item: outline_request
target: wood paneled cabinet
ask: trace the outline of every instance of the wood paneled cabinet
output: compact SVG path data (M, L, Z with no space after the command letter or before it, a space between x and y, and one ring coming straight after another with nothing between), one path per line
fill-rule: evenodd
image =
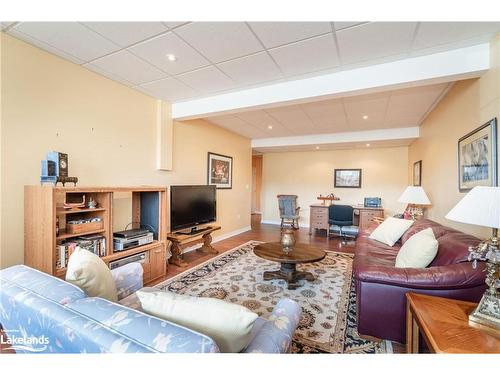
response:
M150 271L149 280L154 280L159 278L165 276L167 269L166 254L166 250L163 245L156 248L149 250L150 258Z
M107 264L132 256L143 254L142 264L144 269L144 284L149 283L154 280L165 276L167 271L167 226L166 219L167 189L163 187L82 187L25 186L25 206L24 210L25 224L24 264L58 277L64 278L68 259L72 248L77 239L84 236L98 239L98 246L92 249ZM119 216L113 209L113 203L117 195L121 208L124 194L130 197L131 203L130 228L137 228L141 223L154 233L154 242L120 251L113 249L113 214ZM78 208L64 209L64 202L82 202L84 195L87 203L91 198L97 202L96 208ZM89 226L87 231L79 225L77 233L69 224L80 221L89 221L84 219L96 219L97 225ZM120 215L124 212L120 208Z
M328 206L319 204L317 205L310 205L310 219L309 234L312 234L314 230L318 229L322 229L327 231L327 236L329 233L329 225L328 221L329 217L329 213Z
M373 207L354 206L354 225L359 225L359 230L363 230L367 228L373 221L373 217L379 217L384 218L384 209L380 207L377 208Z

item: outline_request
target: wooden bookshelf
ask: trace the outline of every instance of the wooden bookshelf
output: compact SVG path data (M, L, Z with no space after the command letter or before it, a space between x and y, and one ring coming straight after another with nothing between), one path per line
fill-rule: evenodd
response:
M64 278L66 271L65 267L57 264L59 245L78 237L99 234L104 237L105 245L105 253L100 257L106 264L133 255L144 252L147 260L143 263L144 273L144 282L149 283L154 280L165 276L167 269L167 216L166 212L167 192L166 188L150 186L128 187L58 187L46 186L25 186L25 238L24 263L29 266L58 277ZM154 233L155 239L152 243L122 251L115 251L113 247L113 206L114 196L118 193L131 193L131 208L132 228L138 227L139 223L149 225ZM67 233L66 228L67 222L71 220L86 219L99 217L104 225L101 229L84 231L80 233ZM84 194L87 200L91 197L95 199L98 204L96 208L78 208L64 209L63 202L78 202L82 200ZM56 233L56 222L59 222L59 234Z

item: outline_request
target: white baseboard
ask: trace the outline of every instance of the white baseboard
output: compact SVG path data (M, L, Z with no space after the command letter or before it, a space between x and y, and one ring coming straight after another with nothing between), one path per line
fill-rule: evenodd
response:
M241 228L231 232L226 233L222 235L216 236L213 237L212 243L216 243L226 239L237 235L251 230L251 226L247 226L242 228ZM189 247L184 249L183 252L184 253L188 252L193 251L200 248L202 245L201 243Z
M271 220L261 220L261 224L281 225L281 221ZM310 225L299 222L299 227L302 228L309 228L309 226Z
M262 212L260 211L255 211L250 214L262 214Z

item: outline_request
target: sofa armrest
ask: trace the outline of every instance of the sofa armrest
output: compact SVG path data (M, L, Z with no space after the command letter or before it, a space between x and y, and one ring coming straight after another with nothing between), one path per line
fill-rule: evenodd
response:
M112 270L111 271L116 287L118 295L118 301L128 296L143 287L143 269L141 263L130 263Z
M244 351L246 353L286 353L290 351L293 335L299 323L301 314L301 308L294 300L284 298L280 300L275 307L271 315L252 341Z
M485 283L484 263L478 263L477 269L473 269L471 262L464 262L451 265L425 268L398 268L389 266L371 265L361 265L355 269L355 278L357 281L398 286L407 288L424 289L460 289L473 287L481 285Z

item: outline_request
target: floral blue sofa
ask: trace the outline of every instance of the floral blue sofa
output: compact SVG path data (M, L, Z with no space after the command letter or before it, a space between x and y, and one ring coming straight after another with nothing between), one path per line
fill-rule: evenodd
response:
M142 266L132 263L112 271L118 291L119 302L115 303L99 298L87 297L81 289L64 281L26 266L20 265L0 270L0 322L9 343L17 353L97 353L120 352L203 353L216 353L220 351L212 339L200 333L141 312L134 292L143 287L142 282ZM243 352L250 353L286 353L290 349L292 337L300 318L300 307L292 300L282 299L275 307L268 319L258 318L253 329L251 342Z

